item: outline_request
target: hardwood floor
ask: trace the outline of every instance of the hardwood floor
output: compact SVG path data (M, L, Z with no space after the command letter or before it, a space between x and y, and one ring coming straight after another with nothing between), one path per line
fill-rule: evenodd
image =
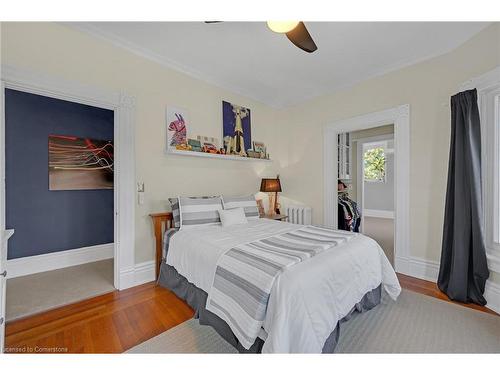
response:
M117 291L8 323L6 327L6 352L34 353L38 352L77 353L120 353L181 323L193 316L193 310L183 301L178 298L171 292L151 282L125 291ZM450 301L437 287L434 283L399 274L398 275L402 288L443 300ZM492 314L496 313L482 306L459 304L464 306Z
M478 305L474 304L466 304L450 300L444 293L440 291L435 283L428 281L401 274L397 274L401 287L408 290L443 300L452 303L477 310L495 315L499 315L491 310L483 306Z
M194 312L186 303L178 298L171 292L164 288L157 286L153 282L123 291L116 291L29 317L11 322L6 324L6 353L19 352L23 353L46 352L50 350L61 353L120 353L179 324L192 317Z

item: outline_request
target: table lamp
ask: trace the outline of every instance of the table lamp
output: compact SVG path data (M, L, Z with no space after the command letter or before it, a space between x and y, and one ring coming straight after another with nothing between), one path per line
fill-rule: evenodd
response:
M279 175L275 178L262 178L261 184L260 191L269 193L269 215L279 214L278 201L278 192L282 192ZM272 201L274 196L274 202Z

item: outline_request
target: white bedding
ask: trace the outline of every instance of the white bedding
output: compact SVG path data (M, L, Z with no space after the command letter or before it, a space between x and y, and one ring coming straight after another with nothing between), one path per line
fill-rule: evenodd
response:
M267 334L262 352L287 353L293 352L312 353L320 353L326 340L337 324L365 294L382 283L391 298L396 299L401 289L394 271L379 245L373 240L360 234L346 243L325 251L288 269L278 277L271 293L266 318L263 327ZM166 262L173 267L190 282L208 293L213 281L218 260L221 255L232 247L296 229L300 225L265 219L260 219L243 224L226 227L214 226L186 231L181 230L171 238Z

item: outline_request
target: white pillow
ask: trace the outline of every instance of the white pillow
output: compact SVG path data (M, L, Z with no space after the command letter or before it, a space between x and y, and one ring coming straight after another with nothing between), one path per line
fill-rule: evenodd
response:
M225 210L218 210L221 222L223 227L239 224L244 224L248 223L248 221L245 215L244 209L240 207L240 208L229 209Z

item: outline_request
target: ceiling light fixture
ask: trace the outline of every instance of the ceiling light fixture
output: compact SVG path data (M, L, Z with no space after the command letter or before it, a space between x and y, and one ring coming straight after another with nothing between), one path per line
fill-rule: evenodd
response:
M286 33L291 31L297 27L299 23L299 21L267 21L267 24L269 28L273 31L277 33Z
M285 34L288 39L296 46L306 52L311 53L318 49L315 43L307 29L305 25L302 21L267 21L267 25L271 31L282 34ZM217 23L221 21L205 21L205 23L210 24Z

